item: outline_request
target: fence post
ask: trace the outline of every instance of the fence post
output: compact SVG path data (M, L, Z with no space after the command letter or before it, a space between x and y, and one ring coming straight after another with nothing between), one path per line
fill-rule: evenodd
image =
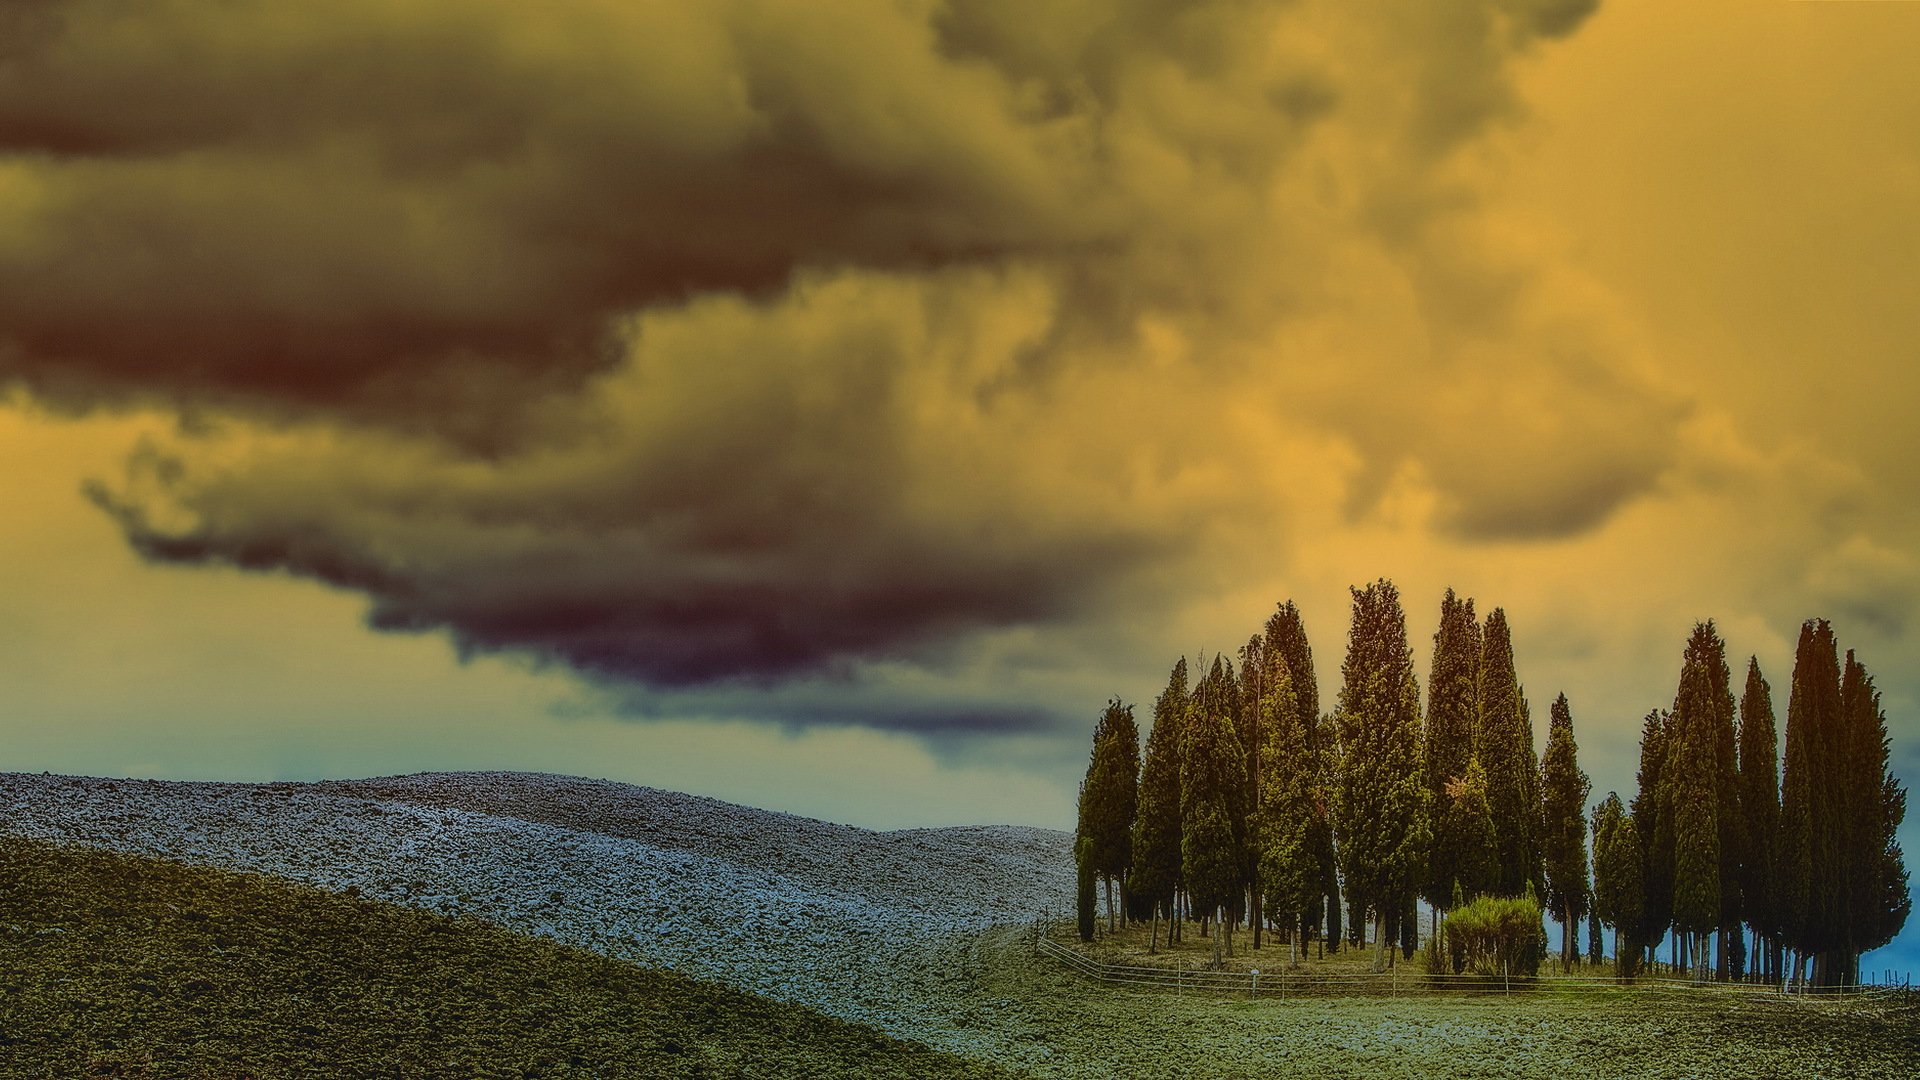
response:
M1251 971L1251 983L1250 996L1257 999L1258 987L1259 969L1253 968Z

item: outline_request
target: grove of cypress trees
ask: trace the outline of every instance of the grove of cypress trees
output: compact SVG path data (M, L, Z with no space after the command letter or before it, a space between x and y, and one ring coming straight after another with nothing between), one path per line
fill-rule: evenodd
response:
M1130 888L1154 904L1149 950L1157 949L1158 917L1163 910L1169 919L1169 944L1178 927L1174 915L1174 895L1181 883L1181 743L1188 709L1187 664L1183 657L1172 668L1166 688L1154 703L1153 726L1147 740L1131 841L1134 870Z
M1495 864L1499 871L1495 892L1505 896L1520 896L1527 885L1542 878L1538 839L1540 808L1531 728L1523 694L1516 675L1509 625L1503 610L1497 607L1488 616L1482 636L1482 649L1477 690L1475 752L1487 774L1489 799L1495 831Z
M1241 787L1244 761L1232 718L1235 695L1229 691L1223 660L1216 656L1211 671L1197 685L1190 705L1181 755L1182 867L1188 893L1195 910L1215 915L1219 931L1214 940L1215 964L1220 960L1221 939L1230 932L1227 916L1239 900L1243 876L1242 827L1234 821L1236 793Z
M1449 787L1464 778L1473 755L1476 684L1480 649L1480 631L1471 599L1460 600L1450 588L1443 597L1431 666L1424 732L1423 761L1434 830L1423 894L1436 913L1449 906L1457 883L1461 882L1460 865L1470 857L1462 848L1468 839L1452 830L1456 824L1472 820L1450 812ZM1479 891L1483 884L1475 880L1470 891Z
M1089 765L1080 800L1077 834L1092 841L1093 870L1105 882L1110 925L1117 913L1113 893L1115 881L1122 883L1122 903L1126 876L1131 863L1131 837L1137 809L1139 766L1138 732L1130 706L1124 705L1116 698L1110 700L1095 728Z
M1584 914L1587 895L1586 801L1592 790L1588 776L1579 768L1569 703L1562 693L1552 705L1550 728L1542 766L1543 810L1541 839L1548 887L1548 908L1563 925L1563 962L1572 966L1579 957L1579 921Z
M1389 915L1396 920L1417 893L1425 873L1428 836L1425 778L1420 766L1419 700L1403 613L1395 586L1383 578L1363 589L1353 589L1353 620L1342 670L1343 684L1335 717L1341 745L1339 782L1335 791L1335 828L1346 886L1351 897L1374 913L1376 932L1374 970L1385 970Z
M1776 850L1780 818L1777 727L1769 688L1755 657L1751 657L1740 705L1739 754L1740 801L1748 842L1743 852L1741 883L1745 918L1757 936L1754 963L1768 979L1778 978L1778 944Z

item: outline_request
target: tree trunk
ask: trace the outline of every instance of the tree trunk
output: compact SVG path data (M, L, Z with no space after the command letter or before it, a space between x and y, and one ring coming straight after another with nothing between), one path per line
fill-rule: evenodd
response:
M1251 894L1249 906L1250 918L1252 929L1252 948L1256 950L1260 949L1262 944L1262 931L1263 915L1261 899L1256 878L1255 882L1248 888Z
M1223 966L1221 954L1221 935L1215 933L1212 937L1213 955L1213 968L1217 970ZM1203 937L1207 936L1205 932L1206 924L1203 919Z
M1386 921L1384 910L1375 914L1375 932L1373 972L1380 973L1386 971L1386 944L1387 940Z
M1123 873L1118 880L1118 887L1120 903L1121 926L1129 926L1131 922L1131 910L1129 906L1128 894L1125 874Z
M1158 924L1160 912L1160 905L1156 902L1153 906L1151 914L1149 951L1150 955L1158 952Z
M1106 903L1109 920L1109 934L1113 932L1115 928L1114 921L1115 917L1113 887L1113 880L1111 876L1104 878Z

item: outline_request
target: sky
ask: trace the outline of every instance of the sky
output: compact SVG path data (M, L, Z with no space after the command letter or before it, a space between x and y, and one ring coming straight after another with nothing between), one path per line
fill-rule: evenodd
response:
M1422 678L1444 588L1505 609L1540 735L1552 696L1567 693L1595 799L1632 788L1640 717L1671 702L1693 621L1716 619L1736 673L1757 656L1783 710L1800 621L1824 616L1878 679L1898 776L1920 780L1920 471L1920 304L1920 4L1511 0L1435 4L721 0L701 5L344 0L330 5L22 0L0 14L0 566L0 769L248 780L504 767L612 777L881 828L999 820L1067 827L1092 725L1110 694L1148 711L1175 657L1237 648L1284 598L1300 604L1332 702L1352 586L1387 576L1399 585ZM1920 929L1909 928L1882 965L1920 967Z

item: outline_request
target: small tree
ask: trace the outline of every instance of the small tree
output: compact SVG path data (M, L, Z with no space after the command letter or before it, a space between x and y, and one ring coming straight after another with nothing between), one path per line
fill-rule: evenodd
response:
M1615 927L1616 962L1622 980L1630 980L1637 969L1648 916L1645 893L1645 856L1634 817L1628 814L1617 793L1610 792L1593 814L1594 849L1594 910L1596 917Z
M1087 776L1081 792L1078 834L1092 840L1094 870L1105 883L1110 926L1118 911L1113 894L1116 881L1123 884L1131 861L1131 836L1137 812L1139 763L1138 733L1131 707L1111 698L1095 728Z

